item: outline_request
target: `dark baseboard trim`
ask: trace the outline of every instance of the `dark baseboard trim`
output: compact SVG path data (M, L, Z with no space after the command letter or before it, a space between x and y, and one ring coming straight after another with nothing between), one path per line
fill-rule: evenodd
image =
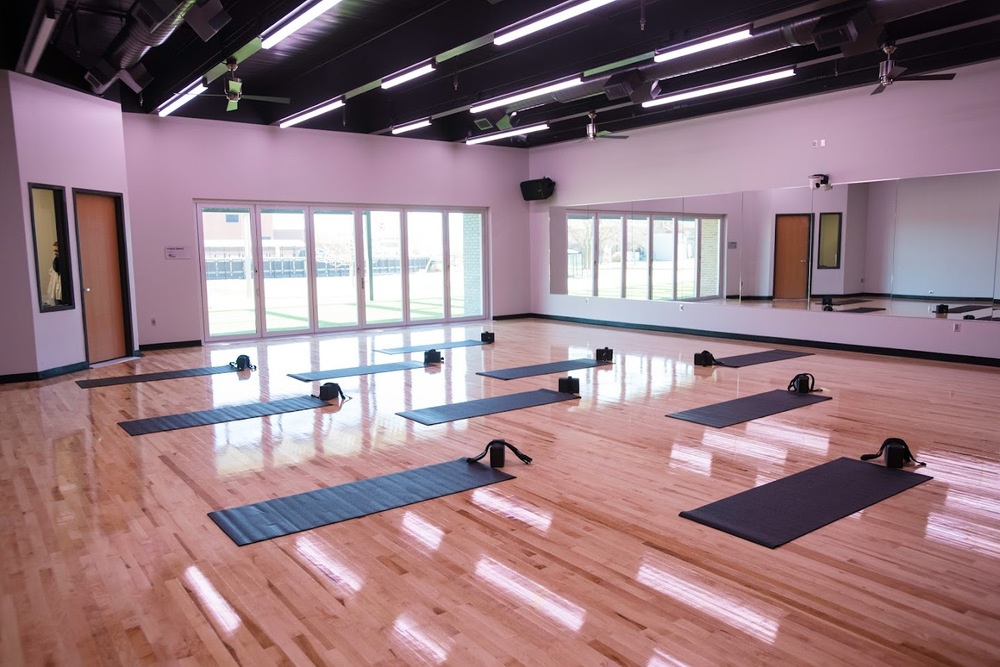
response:
M870 346L863 346L817 341L807 341L777 337L742 334L632 323L550 315L532 314L520 317L527 319L531 318L628 329L652 331L721 339L744 340L758 342L863 353L908 358L971 364L985 366L1000 367L1000 359L994 358L939 353ZM505 319L514 319L505 315Z
M739 297L742 302L742 300L749 301L772 301L774 300L773 296L751 296L743 296Z
M199 347L202 345L201 341L194 340L192 341L181 341L164 343L148 344L144 344L139 347L140 351L147 351L179 348L192 347Z
M495 315L492 319L495 321L530 318L539 317L534 314L530 313L522 313L524 314L500 315Z
M0 384L5 384L38 381L90 368L86 361L36 372L6 375L0 376Z

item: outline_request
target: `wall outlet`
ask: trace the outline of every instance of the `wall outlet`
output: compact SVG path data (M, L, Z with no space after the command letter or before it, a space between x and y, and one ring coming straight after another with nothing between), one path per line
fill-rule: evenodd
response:
M679 304L679 309L680 311L684 311L684 304Z
M953 332L960 332L961 330L961 324L958 322L954 322L953 325Z

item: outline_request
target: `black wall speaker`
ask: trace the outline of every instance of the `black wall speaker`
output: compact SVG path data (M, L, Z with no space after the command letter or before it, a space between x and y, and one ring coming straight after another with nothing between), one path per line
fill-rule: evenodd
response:
M551 178L544 178L525 181L521 182L520 185L522 196L525 201L541 200L549 198L554 193L555 183Z

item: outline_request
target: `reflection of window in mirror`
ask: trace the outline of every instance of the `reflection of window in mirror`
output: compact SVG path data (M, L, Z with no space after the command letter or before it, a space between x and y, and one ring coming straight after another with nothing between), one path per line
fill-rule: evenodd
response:
M68 309L73 307L72 285L70 275L69 255L67 250L67 225L64 189L59 187L33 184L29 184L29 193L31 204L31 217L36 256L36 273L41 312Z
M840 269L841 230L842 213L821 213L819 221L818 269Z

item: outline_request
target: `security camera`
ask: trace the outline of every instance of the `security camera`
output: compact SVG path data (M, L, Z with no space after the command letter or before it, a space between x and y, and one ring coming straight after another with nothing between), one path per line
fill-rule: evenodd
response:
M819 189L830 190L832 187L829 182L829 176L824 174L815 174L809 177L809 182L812 189Z

